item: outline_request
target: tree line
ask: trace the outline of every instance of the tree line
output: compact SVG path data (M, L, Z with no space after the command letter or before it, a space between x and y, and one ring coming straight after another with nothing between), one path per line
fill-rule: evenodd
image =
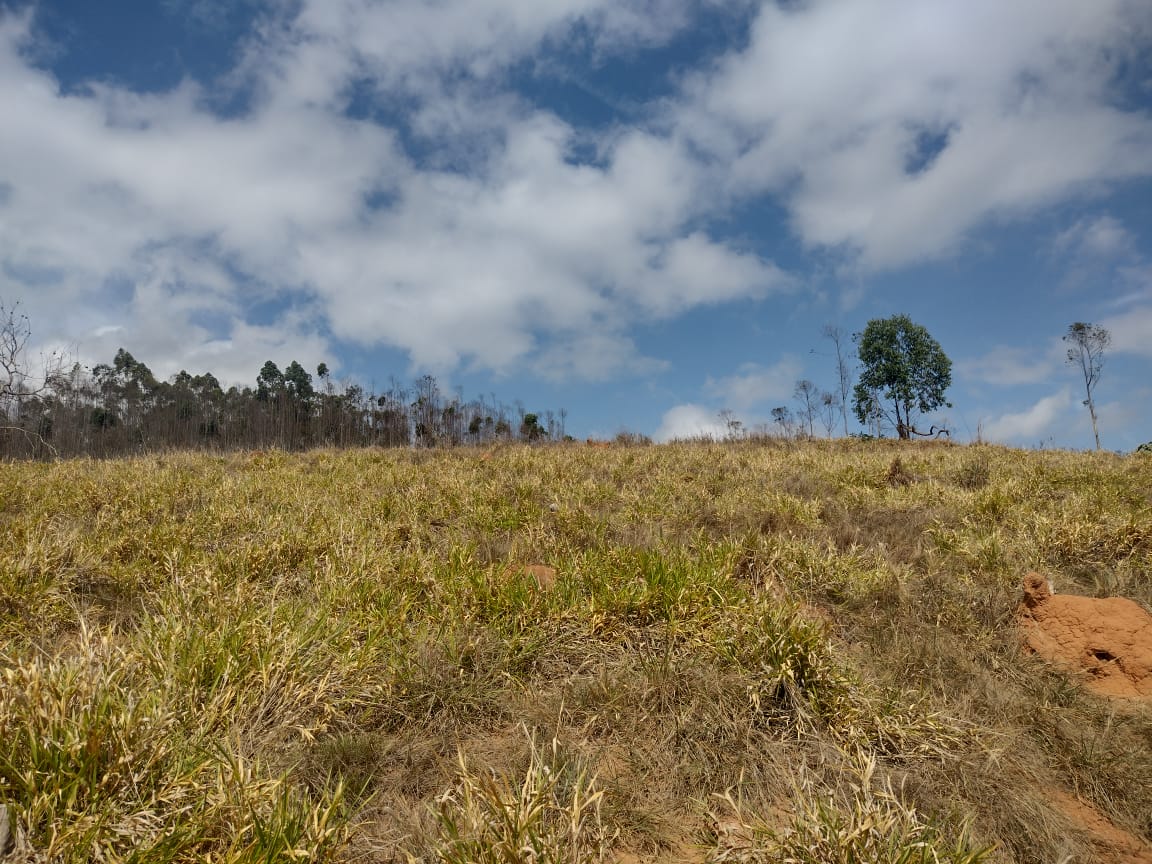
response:
M111 361L88 368L49 357L46 371L33 379L24 353L30 331L26 316L0 306L0 458L90 455L104 457L173 449L304 449L314 447L432 447L514 440L533 442L565 439L566 411L527 412L519 401L507 406L493 397L464 400L462 393L444 394L434 376L426 375L407 386L394 381L381 393L354 383L336 384L324 362L312 374L294 360L281 370L272 360L264 363L251 386L225 388L213 374L181 372L163 381L124 348Z
M566 411L527 412L519 401L510 407L492 397L465 401L462 394L444 395L434 377L426 374L407 387L394 381L380 394L353 383L337 386L324 362L311 374L295 360L282 370L270 360L258 372L254 387L223 387L211 373L192 375L184 371L163 382L126 350L120 349L111 362L89 368L48 357L45 373L34 381L24 355L30 332L26 316L0 303L0 458L86 455L103 457L165 449L242 449L380 446L449 446L511 440L534 442L565 439ZM774 432L790 437L815 437L818 423L829 438L840 424L848 437L850 411L869 437L883 437L889 430L901 439L951 437L946 425L923 426L922 417L951 404L945 400L953 365L937 340L905 314L869 321L863 331L852 335L859 366L855 384L846 331L827 325L822 334L832 344L836 373L834 389L822 390L807 377L794 383L795 409L784 404L770 410ZM1097 450L1101 447L1094 395L1110 342L1110 332L1096 325L1076 321L1064 335L1067 363L1081 371ZM742 437L747 431L730 410L720 411L730 437Z
M823 390L807 377L796 381L793 392L794 406L780 405L771 410L772 425L786 437L816 437L817 423L830 438L840 421L845 436L849 436L849 409L866 432L856 434L880 438L890 429L901 439L950 437L951 432L944 424L923 427L921 417L944 407L952 407L945 397L951 382L951 362L936 339L906 315L899 314L869 321L863 331L851 335L856 346L860 374L854 386L846 331L828 324L822 335L832 343L836 372L835 389ZM1096 449L1101 449L1095 393L1104 365L1104 356L1112 340L1109 330L1091 323L1074 322L1062 337L1067 346L1065 360L1081 372ZM719 412L731 437L740 437L746 430L730 410Z

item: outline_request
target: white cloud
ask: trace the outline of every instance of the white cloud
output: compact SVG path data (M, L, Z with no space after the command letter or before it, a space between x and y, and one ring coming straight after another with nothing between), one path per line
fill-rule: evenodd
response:
M1021 348L998 346L980 357L957 363L957 371L964 377L996 386L1014 386L1039 383L1053 377L1063 360L1064 352L1055 341L1049 350L1039 352Z
M104 353L113 337L144 356L160 333L178 365L211 357L223 369L249 363L239 338L252 338L269 354L296 346L312 357L338 339L403 348L417 366L440 371L463 365L503 372L528 366L546 375L596 377L662 367L639 351L628 334L635 323L791 288L794 280L745 247L715 239L700 227L736 199L780 195L804 243L857 251L868 267L894 266L952 250L972 228L1104 182L1152 172L1152 121L1109 98L1109 83L1130 44L1148 33L1126 0L972 1L835 0L759 8L748 45L687 79L683 93L649 109L653 126L588 133L526 103L513 92L510 70L561 45L594 57L662 43L690 26L705 0L304 0L267 5L228 84L254 92L245 112L224 118L210 108L219 94L190 81L171 92L144 96L104 83L62 91L52 76L30 62L31 13L0 15L0 296L23 297L42 339ZM709 386L735 408L788 400L799 365L746 369ZM1095 250L1120 249L1123 228L1097 219L1077 242ZM1117 326L1117 344L1131 345L1143 331L1136 309ZM345 116L354 93L365 116L378 109L395 126ZM178 8L221 10L214 0L175 0ZM596 151L594 165L573 158L578 147ZM268 322L267 308L295 309Z
M695 404L681 404L670 409L663 415L661 424L654 437L657 442L664 442L676 439L706 437L722 441L728 434L727 426L714 410Z
M1152 306L1140 305L1129 309L1122 313L1103 318L1097 324L1111 333L1111 344L1109 350L1152 357Z
M497 81L516 61L535 55L541 47L584 42L583 47L598 51L635 50L637 46L662 44L692 23L699 0L447 0L431 3L421 0L391 0L377 3L364 0L303 0L298 16L287 26L254 43L246 68L250 76L270 80L269 88L283 98L334 99L353 76L368 78L382 91L428 95L464 81Z
M1010 217L1078 193L1094 184L1152 174L1152 120L1141 112L1124 112L1108 94L1113 75L1150 28L1139 4L1118 0L1084 4L1076 0L981 0L960 4L947 0L825 0L787 6L765 3L753 27L749 45L691 83L689 102L678 115L682 130L700 146L731 165L730 182L741 193L772 191L786 197L796 229L808 245L851 248L868 268L888 268L953 252L971 229L991 219Z
M249 111L229 119L214 115L200 86L188 81L173 92L143 96L106 84L62 93L53 78L22 56L31 39L30 16L0 15L0 181L4 181L0 230L0 294L24 296L45 341L79 342L84 352L106 350L97 330L139 347L163 332L181 364L212 355L222 367L247 362L234 335L250 325L249 304L291 304L316 316L306 324L283 318L255 334L272 348L281 343L324 349L323 331L368 345L386 344L406 350L417 367L446 372L460 363L503 372L529 365L548 375L603 377L615 371L660 368L660 361L640 356L627 334L634 322L787 287L789 279L772 264L694 229L710 184L706 167L676 140L637 130L613 130L599 140L595 166L570 159L580 133L549 113L531 109L502 89L501 70L581 22L606 45L660 41L672 33L643 14L666 0L589 0L371 3L305 2L290 23L269 20L251 41L235 78L259 83ZM343 116L351 82L367 77L383 102L402 93L412 130L427 137L415 156L401 147L392 128ZM683 4L677 27L691 18Z
M389 131L307 110L263 110L235 120L219 120L200 106L200 89L188 83L168 94L143 97L108 86L92 86L87 93L62 94L52 77L25 64L19 51L30 39L30 18L0 15L0 106L7 121L0 126L0 170L9 189L0 223L0 296L22 298L41 342L77 346L82 362L107 361L122 344L162 370L214 359L214 371L224 380L245 380L252 376L251 356L297 351L300 361L312 360L328 344L316 334L315 322L298 321L302 308L260 327L247 321L243 303L283 295L283 287L296 288L295 243L301 236L318 236L357 217L363 187L380 182L398 163Z
M706 390L727 407L740 412L759 407L774 407L778 404L786 404L791 400L797 380L802 377L803 365L795 357L786 357L768 367L753 363L742 364L737 374L715 379L709 378L706 383Z
M677 405L665 413L655 437L658 441L704 436L719 440L729 436L730 430L720 411L732 412L732 419L740 422L743 429L753 429L764 423L771 407L791 402L796 382L802 376L803 365L796 357L786 356L770 366L748 363L742 364L734 375L717 378L707 377L704 388L707 395L719 408L711 408L695 403Z
M317 309L304 302L291 307L266 323L249 323L225 294L212 294L209 281L213 274L188 282L163 271L145 275L134 287L131 303L110 311L118 323L101 325L79 333L69 346L59 346L68 354L77 352L86 363L109 362L119 348L125 348L163 380L183 369L193 373L210 371L225 385L253 386L259 368L269 359L283 367L294 359L311 371L323 360L336 372L340 368L327 338L316 329Z
M1113 401L1098 403L1096 408L1102 445L1106 448L1115 447L1122 442L1127 442L1121 446L1133 447L1152 439L1147 427L1143 409L1152 400L1152 388L1145 386L1136 386L1128 393L1125 401ZM1090 428L1087 411L1083 409L1081 417L1086 429Z
M1069 391L1065 388L1059 392L1042 398L1025 411L1017 413L1006 413L982 424L982 433L984 438L990 441L1008 443L1034 443L1048 434L1058 431L1057 426L1066 423L1073 401Z
M1136 262L1119 268L1119 274L1124 293L1112 300L1109 305L1113 308L1122 308L1152 300L1152 265L1137 257Z
M1134 236L1120 221L1108 214L1104 214L1096 217L1085 217L1078 220L1068 228L1058 234L1054 242L1054 247L1057 252L1076 257L1087 257L1101 259L1110 261L1131 256L1135 253L1136 246Z
M367 217L365 227L334 242L301 244L301 272L323 294L335 334L367 343L381 339L408 349L416 363L432 368L450 367L461 361L505 371L535 356L541 337L550 344L546 366L557 374L562 357L571 359L571 370L588 377L603 377L606 359L619 358L626 368L646 363L625 344L627 325L638 318L674 315L700 304L757 295L788 283L775 266L695 233L680 238L700 179L686 155L672 144L641 132L626 133L609 149L606 168L570 164L564 157L573 131L554 117L533 113L506 125L506 143L484 170L468 177L446 172L412 172L399 187L399 202L392 208ZM565 347L589 342L593 333L599 346L595 351L569 350Z
M753 254L743 253L711 240L698 231L666 245L636 281L637 298L642 305L656 314L672 315L696 305L721 302L744 297L760 297L772 290L785 288L791 284L791 279L772 263L763 261Z
M1130 286L1141 262L1139 245L1135 236L1120 220L1108 214L1081 217L1055 236L1051 245L1053 257L1063 271L1059 283L1066 289L1097 293L1117 285L1124 291Z

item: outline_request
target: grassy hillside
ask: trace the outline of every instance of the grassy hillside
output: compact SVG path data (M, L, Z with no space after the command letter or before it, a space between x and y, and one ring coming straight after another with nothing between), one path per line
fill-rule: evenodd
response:
M1023 652L1014 621L1025 571L1044 570L1062 592L1152 600L1152 458L937 445L821 442L641 447L283 453L0 465L0 803L7 806L17 861L822 861L1128 861L1152 835L1152 712L1147 705L1107 703ZM556 580L523 570L528 563L554 567Z

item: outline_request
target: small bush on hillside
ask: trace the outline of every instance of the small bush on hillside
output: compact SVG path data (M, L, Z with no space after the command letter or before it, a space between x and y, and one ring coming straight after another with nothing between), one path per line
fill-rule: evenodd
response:
M614 443L622 445L651 445L653 442L649 436L629 430L625 429L618 432L614 439Z
M954 475L953 479L958 487L969 490L978 490L987 486L991 478L991 471L987 462L979 457L974 457L967 460Z

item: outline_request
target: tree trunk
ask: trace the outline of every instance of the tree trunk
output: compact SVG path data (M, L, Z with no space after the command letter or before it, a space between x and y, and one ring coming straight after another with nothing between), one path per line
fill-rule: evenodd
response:
M897 425L897 432L899 440L906 440L910 439L908 416L909 412L906 408L902 415L899 402L895 402Z

